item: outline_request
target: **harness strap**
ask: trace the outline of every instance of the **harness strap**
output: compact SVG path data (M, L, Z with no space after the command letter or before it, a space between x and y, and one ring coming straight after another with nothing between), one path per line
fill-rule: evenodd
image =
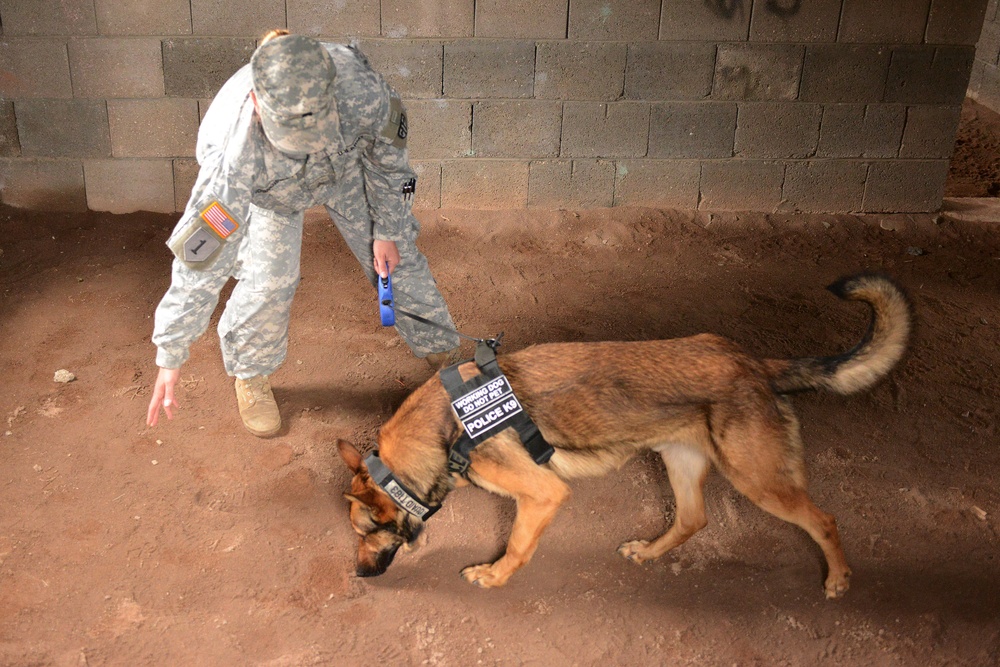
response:
M441 370L440 375L442 383L454 402L499 378L503 378L503 384L509 385L497 362L495 350L485 341L476 346L475 361L480 370L481 374L463 383L457 364ZM537 426L525 410L521 409L516 413L504 420L505 428L512 427L517 431L523 445L536 463L540 465L548 461L554 452L552 446L545 440ZM465 475L470 465L470 454L477 445L496 434L494 428L488 429L473 438L464 427L461 434L450 448L448 460L450 472ZM512 388L509 395L514 398Z

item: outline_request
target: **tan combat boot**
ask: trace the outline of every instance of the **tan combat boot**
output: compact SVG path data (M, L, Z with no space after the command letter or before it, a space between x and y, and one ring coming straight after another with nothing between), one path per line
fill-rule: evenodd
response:
M460 347L457 347L446 351L428 354L425 359L432 371L436 371L461 361Z
M244 380L237 378L235 382L235 386L241 418L248 431L259 437L267 437L277 434L281 427L281 420L279 411L270 386L268 376L263 375Z

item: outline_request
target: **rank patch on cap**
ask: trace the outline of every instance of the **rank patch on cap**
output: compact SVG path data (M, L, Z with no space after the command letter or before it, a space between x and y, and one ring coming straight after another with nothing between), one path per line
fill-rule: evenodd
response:
M223 239L227 238L230 234L238 228L238 224L235 221L218 202L212 202L209 206L202 211L200 215L203 220Z

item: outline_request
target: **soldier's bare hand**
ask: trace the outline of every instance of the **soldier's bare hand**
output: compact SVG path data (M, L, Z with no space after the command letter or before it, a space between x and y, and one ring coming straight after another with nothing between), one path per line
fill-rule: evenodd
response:
M174 369L160 368L154 387L152 396L147 413L147 425L151 427L157 425L161 406L169 420L173 418L173 409L177 406L174 391L180 377L180 369Z
M391 241L375 240L373 243L374 265L376 271L380 277L384 278L389 274L391 274L400 261L400 255L395 242ZM388 266L388 272L385 270Z

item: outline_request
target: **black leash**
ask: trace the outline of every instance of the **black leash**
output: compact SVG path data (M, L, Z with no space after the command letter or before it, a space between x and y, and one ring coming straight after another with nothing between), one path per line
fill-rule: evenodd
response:
M494 350L500 347L503 334L501 331L495 338L486 339L473 337L462 333L452 328L440 324L418 315L406 311L394 306L394 311L413 320L432 326L440 330L458 335L461 338L477 343L484 343Z

